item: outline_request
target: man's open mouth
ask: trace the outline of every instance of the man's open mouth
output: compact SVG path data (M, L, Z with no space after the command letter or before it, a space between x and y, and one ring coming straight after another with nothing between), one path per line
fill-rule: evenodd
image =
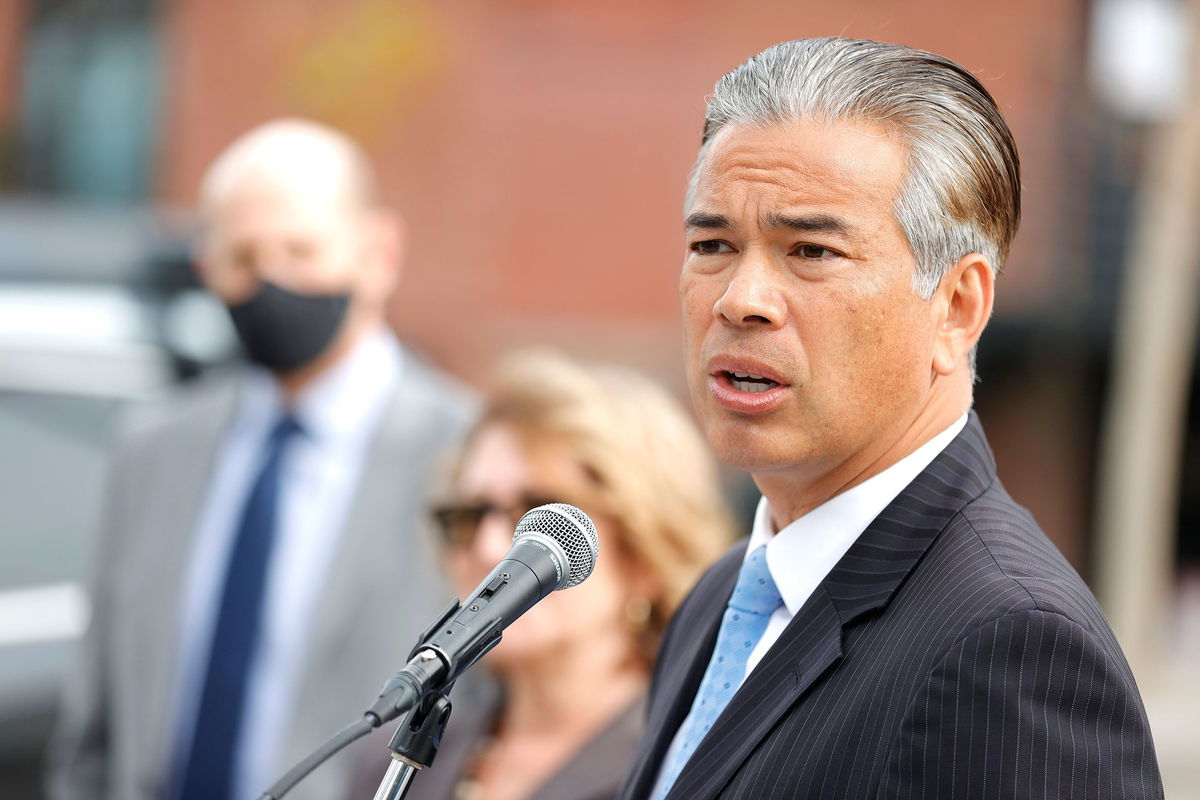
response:
M739 391L754 393L764 392L780 385L778 382L757 374L724 371L724 374L735 389Z

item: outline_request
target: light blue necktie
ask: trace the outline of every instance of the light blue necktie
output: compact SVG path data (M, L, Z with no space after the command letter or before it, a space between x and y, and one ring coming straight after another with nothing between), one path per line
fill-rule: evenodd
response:
M661 773L653 795L654 800L660 800L667 795L683 768L744 679L749 656L762 636L773 613L782 603L778 589L769 572L766 561L766 545L761 545L744 561L722 620L715 647L688 716L681 726L682 745Z

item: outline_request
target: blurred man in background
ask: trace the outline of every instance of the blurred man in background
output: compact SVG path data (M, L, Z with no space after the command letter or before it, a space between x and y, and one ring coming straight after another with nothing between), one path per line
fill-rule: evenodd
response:
M401 221L375 203L369 166L357 147L337 132L309 122L283 119L253 130L231 145L207 171L200 194L204 226L196 259L202 281L226 305L250 363L232 373L207 379L135 415L114 459L106 517L95 555L91 624L66 691L60 731L50 753L53 797L189 800L256 797L282 771L359 713L388 675L403 662L420 629L449 595L441 588L419 532L426 488L435 456L459 437L471 414L463 389L404 350L385 326L385 306L398 281L403 247ZM330 797L342 790L336 762L298 786L292 797Z

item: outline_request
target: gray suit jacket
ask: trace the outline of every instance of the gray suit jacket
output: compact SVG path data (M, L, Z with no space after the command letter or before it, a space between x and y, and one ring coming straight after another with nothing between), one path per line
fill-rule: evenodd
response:
M172 720L181 590L186 560L218 447L233 417L237 398L237 382L223 375L184 390L134 415L113 461L106 517L96 544L91 590L92 620L81 646L76 670L65 687L61 720L49 754L51 796L63 800L138 800L163 797L170 779L170 756L175 737ZM471 417L472 405L461 385L408 356L393 402L380 424L313 619L290 736L283 749L284 770L367 708L385 679L403 664L418 633L452 595L441 583L424 529L426 492L438 456L457 442ZM334 797L344 792L347 763L334 759L288 795L298 800Z
M1089 590L1033 521L1003 490L979 421L973 411L964 430L868 527L820 585L734 695L675 782L666 800L899 798L1153 800L1164 795L1147 720L1135 682L1114 637ZM649 797L669 743L690 707L714 647L720 622L744 555L744 545L734 549L704 576L675 616L665 638L650 697L646 736L621 798L635 800Z

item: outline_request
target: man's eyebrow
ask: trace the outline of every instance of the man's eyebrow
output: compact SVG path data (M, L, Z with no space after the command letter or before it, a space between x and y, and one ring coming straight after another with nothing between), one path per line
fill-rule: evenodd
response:
M767 216L765 221L768 228L784 228L804 232L819 232L843 234L850 234L853 229L851 225L839 217L826 214L820 214L801 216L792 216L775 212ZM705 212L694 212L685 219L685 229L728 229L733 227L729 218L723 215Z
M776 213L772 213L766 217L766 227L779 228L785 228L805 232L818 232L848 234L852 232L852 226L839 217L823 214L807 216L792 216Z
M732 227L729 219L722 215L703 212L696 212L689 215L685 221L685 229L699 228L704 229L727 229Z

